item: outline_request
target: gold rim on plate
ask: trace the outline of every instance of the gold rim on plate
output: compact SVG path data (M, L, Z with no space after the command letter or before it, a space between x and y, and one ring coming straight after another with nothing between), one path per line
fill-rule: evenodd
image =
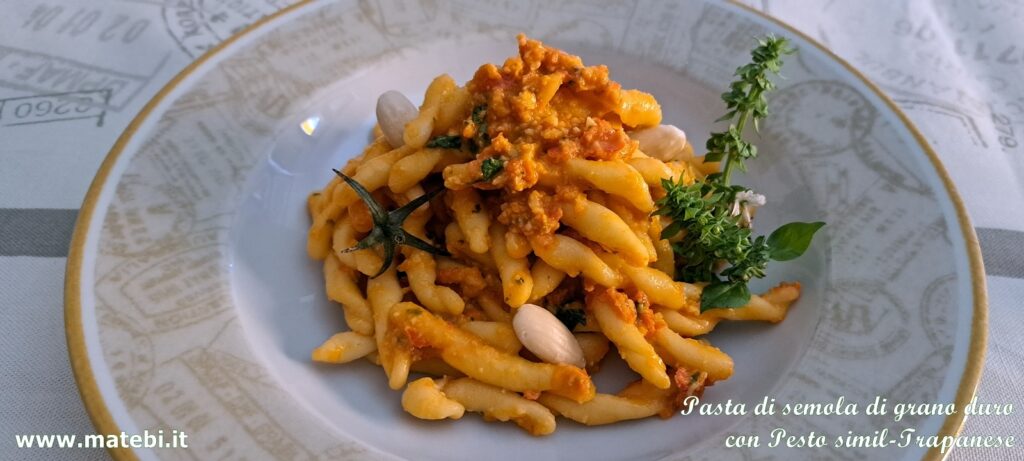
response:
M82 203L70 245L65 274L65 328L71 367L85 407L98 433L106 435L122 433L104 401L96 381L86 348L81 307L81 274L85 243L98 198L110 175L112 168L138 129L170 92L195 70L242 37L291 12L313 3L313 0L302 0L261 18L209 50L178 73L144 106L119 137L99 168ZM811 37L776 18L746 5L730 0L733 5L771 22L806 41L840 64L879 97L907 128L931 162L943 184L956 212L967 252L972 281L973 313L967 360L955 398L957 412L946 417L937 436L958 436L964 421L963 409L975 394L981 376L986 349L988 325L988 309L986 281L980 246L963 202L943 164L916 126L882 90L858 70ZM129 448L108 448L112 457L119 461L138 460L138 456ZM951 452L941 453L938 447L933 447L923 456L923 461L941 461Z

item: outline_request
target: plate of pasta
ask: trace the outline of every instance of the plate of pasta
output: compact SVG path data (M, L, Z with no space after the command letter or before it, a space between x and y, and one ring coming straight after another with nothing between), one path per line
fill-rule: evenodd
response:
M985 332L985 290L977 243L956 192L931 148L888 99L856 71L797 31L738 5L686 0L653 4L551 5L544 2L300 3L254 25L198 60L158 94L117 142L87 196L69 257L67 304L69 348L84 402L102 433L183 430L191 440L186 457L276 459L785 459L828 458L941 459L944 453L926 445L801 447L809 431L841 436L891 430L941 437L957 433L963 416L920 414L897 421L862 413L835 415L752 414L758 404L891 401L967 403L978 381ZM181 459L175 449L111 450L117 459ZM773 436L793 441L767 446Z

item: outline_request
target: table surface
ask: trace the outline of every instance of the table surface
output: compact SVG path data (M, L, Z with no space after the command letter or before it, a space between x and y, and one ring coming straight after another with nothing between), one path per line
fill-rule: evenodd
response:
M109 459L105 450L16 450L13 434L90 434L94 431L81 402L68 363L63 320L63 276L68 243L78 209L95 171L121 132L152 95L195 58L239 28L291 2L279 0L0 0L0 366L0 459ZM1023 407L1017 385L1024 380L1024 308L1024 186L1024 5L1018 0L862 0L857 2L790 0L747 0L748 4L793 25L823 43L879 84L920 128L946 165L969 210L983 250L990 298L990 325L988 350L978 398ZM46 109L63 93L109 88L114 96L101 107L75 117ZM1008 417L974 417L965 422L964 434L1024 436L1024 414L1018 412ZM960 448L952 453L953 460L1023 459L1020 452ZM200 26L188 20L201 15L207 22Z

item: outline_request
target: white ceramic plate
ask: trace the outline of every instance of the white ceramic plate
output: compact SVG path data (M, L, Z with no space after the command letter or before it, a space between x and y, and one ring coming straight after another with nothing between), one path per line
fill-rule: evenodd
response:
M802 459L917 459L939 456L922 448L786 450L727 449L722 446L726 434L766 434L777 426L796 434L813 430L833 435L910 427L924 435L955 433L962 418L914 417L895 423L880 417L769 417L695 416L586 428L563 420L554 436L532 439L510 424L487 424L474 415L455 422L425 423L405 415L379 369L363 362L330 368L309 363L309 351L344 325L339 308L325 300L319 266L305 257L305 197L366 144L377 95L390 88L419 96L432 77L446 72L462 83L483 62L498 62L515 53L514 34L521 31L581 55L588 64L605 63L622 84L654 93L664 109L666 122L683 127L699 147L723 108L718 97L737 65L746 61L754 38L770 32L790 38L800 51L788 61L759 144L761 153L746 181L771 199L758 218L765 229L790 220L829 222L807 255L794 262L774 265L759 289L782 280L800 280L805 294L782 325L726 325L709 339L735 358L736 376L708 390L705 400L756 403L766 394L782 402L834 402L839 396L867 404L878 394L894 402L964 402L975 390L984 348L985 296L979 252L964 211L936 157L902 115L861 76L798 33L742 7L698 0L641 3L551 4L536 2L339 2L302 4L271 17L203 57L171 82L129 127L106 160L85 202L72 247L67 278L67 324L72 361L87 407L101 431L185 430L192 445L187 455L172 449L113 452L120 458L169 459L455 458L516 459ZM624 373L601 372L598 387L614 392Z

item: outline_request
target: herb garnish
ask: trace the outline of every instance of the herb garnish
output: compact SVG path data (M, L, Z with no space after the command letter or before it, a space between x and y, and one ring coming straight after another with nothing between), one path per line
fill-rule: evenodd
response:
M504 169L505 161L499 157L489 157L481 162L481 170L482 178L481 180L485 182L490 181Z
M462 142L461 136L455 135L440 135L442 136L437 136L431 139L426 143L426 147L431 148L446 148L457 149L461 148Z
M382 245L384 251L382 268L370 278L380 276L392 265L396 246L405 245L436 255L450 256L446 250L432 245L407 232L402 226L404 221L412 212L435 196L444 191L443 187L425 194L414 199L397 209L388 211L358 182L335 169L334 172L346 182L367 206L370 212L373 223L373 227L369 234L355 245L341 252L345 253L368 248L377 245Z
M701 295L701 311L716 308L733 308L745 305L751 296L747 283L752 279L764 277L767 264L770 260L783 261L797 258L807 249L816 231L823 226L822 222L809 223L795 222L781 226L768 237L753 237L750 228L750 208L763 203L753 203L755 194L746 187L730 185L730 174L735 169L746 171L745 160L756 157L757 147L741 138L747 121L751 119L756 132L760 121L768 114L765 94L775 86L768 78L768 72L778 74L782 64L782 55L793 53L785 39L771 36L760 40L752 53L752 62L737 68L735 75L739 77L722 96L728 111L719 121L736 120L725 132L711 133L704 162L724 161L723 172L710 175L703 181L688 185L667 180L661 181L667 195L658 200L655 214L671 218L672 222L662 230L661 237L667 239L685 231L684 238L673 244L673 250L678 255L675 278L685 282L708 282Z
M727 113L715 122L737 119L735 126L731 124L726 132L711 133L706 145L707 152L704 162L726 161L721 175L721 182L728 186L732 169L736 167L745 172L744 160L756 157L757 153L756 147L741 138L748 118L752 120L756 132L759 128L759 121L768 115L766 93L775 87L768 77L768 72L778 75L782 65L782 55L791 54L796 51L788 47L788 42L785 38L769 36L758 41L758 46L751 52L752 62L737 68L734 75L740 78L730 84L729 91L720 96L727 105Z
M481 104L473 108L471 115L471 121L476 127L476 134L470 146L470 150L475 153L489 145L491 141L488 132L488 125L486 120L487 106L486 104Z

